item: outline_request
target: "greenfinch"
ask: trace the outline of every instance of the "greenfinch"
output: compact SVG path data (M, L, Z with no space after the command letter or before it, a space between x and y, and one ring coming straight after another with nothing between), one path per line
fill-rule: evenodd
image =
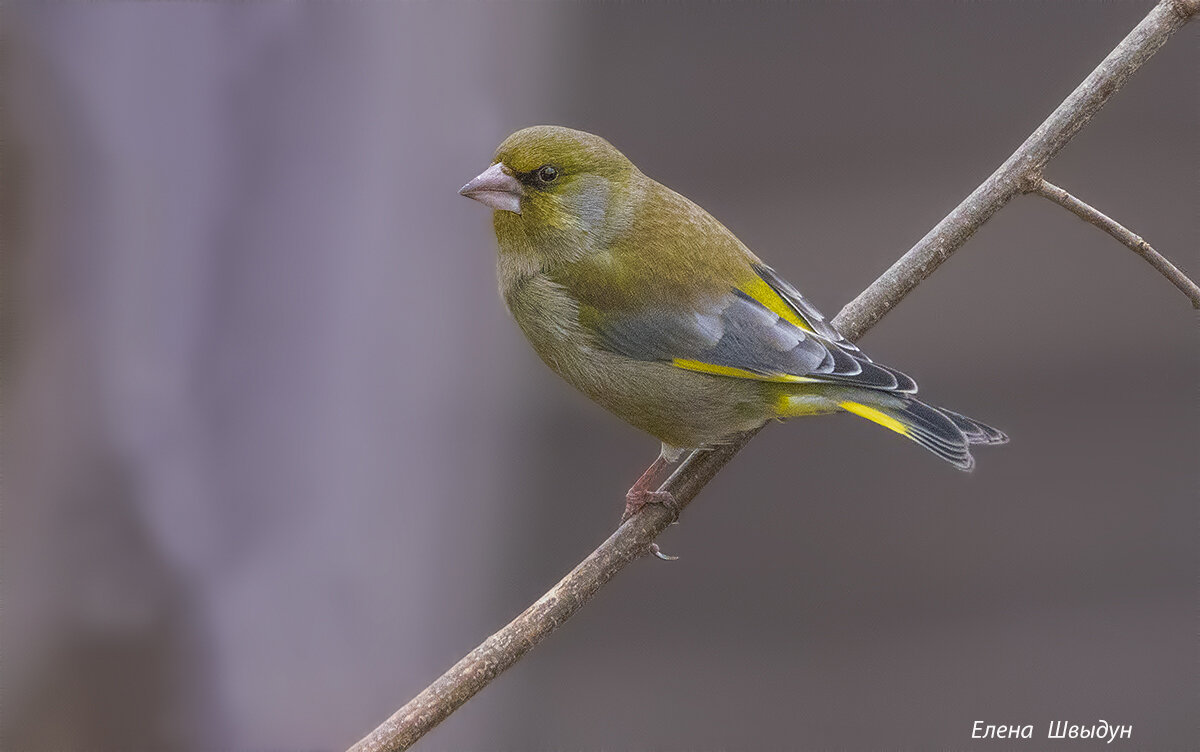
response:
M964 471L974 467L969 445L1007 442L1005 434L980 422L917 400L915 382L898 370L875 363L835 329L816 308L699 205L648 177L602 137L558 126L535 126L514 133L498 147L491 166L459 191L493 209L499 288L509 311L541 359L562 378L608 410L663 442L660 459L627 495L626 517L646 502L671 500L649 487L650 476L678 458L684 449L710 447L769 420L848 411L905 437Z

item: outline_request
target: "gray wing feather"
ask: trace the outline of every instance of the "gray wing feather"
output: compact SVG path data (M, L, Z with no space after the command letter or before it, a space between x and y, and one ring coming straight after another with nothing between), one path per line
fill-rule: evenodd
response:
M875 364L826 323L809 303L800 313L805 321L812 322L815 333L805 331L783 319L740 291L734 290L709 310L696 312L662 309L650 309L632 313L606 316L597 329L601 344L608 349L634 359L669 362L674 359L685 359L744 370L763 377L790 375L890 391L916 391L912 380L892 369ZM791 295L783 295L789 304L796 305ZM825 336L823 330L837 336L837 341Z
M826 321L824 315L793 286L779 275L771 268L763 264L752 264L753 271L769 285L820 335L831 343L835 343L849 351L858 352L857 346L845 338L839 331Z
M609 349L634 359L670 361L677 358L697 360L717 365L741 369L765 376L773 374L808 375L827 362L832 370L833 361L826 347L817 340L754 302L731 293L716 310L701 312L654 309L606 318L599 331L603 344Z
M822 337L832 346L830 350L841 351L861 363L874 365L864 367L863 385L886 390L916 394L917 384L908 376L892 368L875 364L825 319L822 313L794 287L765 264L752 264L754 271L769 285ZM888 386L893 380L895 385Z

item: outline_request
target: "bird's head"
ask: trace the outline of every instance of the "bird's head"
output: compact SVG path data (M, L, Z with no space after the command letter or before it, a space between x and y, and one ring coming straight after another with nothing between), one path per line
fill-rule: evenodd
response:
M496 232L503 245L508 235L528 240L572 237L575 241L600 234L620 197L626 193L629 181L638 171L623 154L602 138L585 132L557 126L535 126L512 133L498 148L491 166L460 189L460 194L474 199L494 209Z

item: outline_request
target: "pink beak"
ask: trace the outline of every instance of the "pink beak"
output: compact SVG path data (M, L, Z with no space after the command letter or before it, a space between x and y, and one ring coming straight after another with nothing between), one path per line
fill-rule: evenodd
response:
M459 191L460 195L474 199L495 210L511 212L521 214L521 199L524 194L524 188L520 181L515 178L503 163L497 162L465 185Z

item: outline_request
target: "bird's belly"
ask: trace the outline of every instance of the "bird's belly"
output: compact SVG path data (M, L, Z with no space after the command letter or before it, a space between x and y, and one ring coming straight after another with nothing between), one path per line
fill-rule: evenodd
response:
M672 446L697 447L716 443L737 432L757 427L773 416L772 397L760 382L723 377L679 369L665 363L635 360L598 347L590 334L579 326L577 304L560 286L540 276L504 293L511 314L543 361L562 378L622 419Z

